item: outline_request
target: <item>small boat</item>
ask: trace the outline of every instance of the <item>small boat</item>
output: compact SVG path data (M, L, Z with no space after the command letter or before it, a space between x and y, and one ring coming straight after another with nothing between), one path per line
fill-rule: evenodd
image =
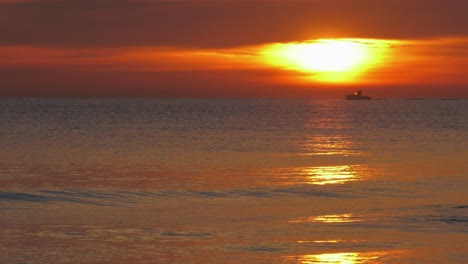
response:
M371 97L367 96L363 96L362 94L362 90L357 90L359 91L355 91L352 95L345 95L346 100L371 100Z

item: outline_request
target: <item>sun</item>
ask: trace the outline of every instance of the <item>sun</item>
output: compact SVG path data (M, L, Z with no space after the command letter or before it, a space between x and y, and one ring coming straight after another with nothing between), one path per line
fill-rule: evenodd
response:
M299 67L305 70L328 72L340 72L352 70L364 62L365 62L369 55L368 50L366 46L355 42L334 40L322 40L311 43L305 43L288 46L283 52L284 56Z
M372 48L371 40L343 39L318 39L320 40L297 43L275 44L266 48L264 54L267 62L274 65L280 66L285 69L298 71L308 73L316 79L325 82L345 82L353 80L370 66L377 58Z

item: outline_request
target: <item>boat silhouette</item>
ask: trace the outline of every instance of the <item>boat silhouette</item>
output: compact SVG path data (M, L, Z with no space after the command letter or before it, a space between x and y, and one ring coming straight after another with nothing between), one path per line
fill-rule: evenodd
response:
M349 95L345 95L346 100L369 100L373 99L371 97L362 95L362 90L357 90L359 91L355 91L353 94Z

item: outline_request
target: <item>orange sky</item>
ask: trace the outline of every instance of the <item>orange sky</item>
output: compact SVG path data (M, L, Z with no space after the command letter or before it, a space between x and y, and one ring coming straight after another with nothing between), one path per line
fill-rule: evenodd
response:
M144 97L148 96L191 97L307 97L330 98L339 97L357 87L365 89L367 94L380 98L443 97L468 98L468 18L466 14L468 2L461 0L410 0L406 1L388 0L375 1L365 0L254 1L220 0L146 0L136 1L122 0L74 1L70 0L28 1L0 0L0 96L75 96ZM353 45L366 50L366 56L356 63L345 53L339 52ZM309 48L328 42L348 43L328 53ZM296 48L293 58L287 51ZM338 65L331 65L332 60L337 60Z

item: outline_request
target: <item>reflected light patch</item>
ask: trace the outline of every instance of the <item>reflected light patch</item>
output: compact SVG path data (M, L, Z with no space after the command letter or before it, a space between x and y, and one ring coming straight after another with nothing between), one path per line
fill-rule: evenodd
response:
M281 181L283 185L307 184L320 185L343 184L355 181L364 180L371 177L372 175L371 171L366 166L348 165L343 165L339 166L330 166L308 167L286 168L278 169L272 172L275 175L275 179Z
M350 253L332 253L312 255L305 255L297 257L285 257L286 260L290 260L294 259L297 260L297 263L304 264L313 264L311 263L320 264L356 264L375 263L375 260L379 258L385 254L378 252L370 252L362 253L352 252Z
M316 240L314 241L313 242L313 243L317 243L321 244L326 243L338 243L342 241L340 240Z
M307 217L290 220L287 222L292 223L305 223L309 222L328 223L348 223L359 222L363 221L357 218L357 217L350 213L348 214L342 214L326 215Z
M320 167L306 168L304 172L307 174L308 183L313 184L319 185L336 184L342 184L351 181L358 180L354 170L349 166L326 166L324 167Z
M304 155L314 156L331 155L341 155L345 156L352 155L358 155L362 154L352 149L352 143L349 138L342 136L316 136L308 139L301 145L305 152Z
M342 242L340 241L342 240L333 239L331 240L320 240L308 241L300 240L296 242L300 244L310 243L325 244L329 243L330 244L334 244Z

